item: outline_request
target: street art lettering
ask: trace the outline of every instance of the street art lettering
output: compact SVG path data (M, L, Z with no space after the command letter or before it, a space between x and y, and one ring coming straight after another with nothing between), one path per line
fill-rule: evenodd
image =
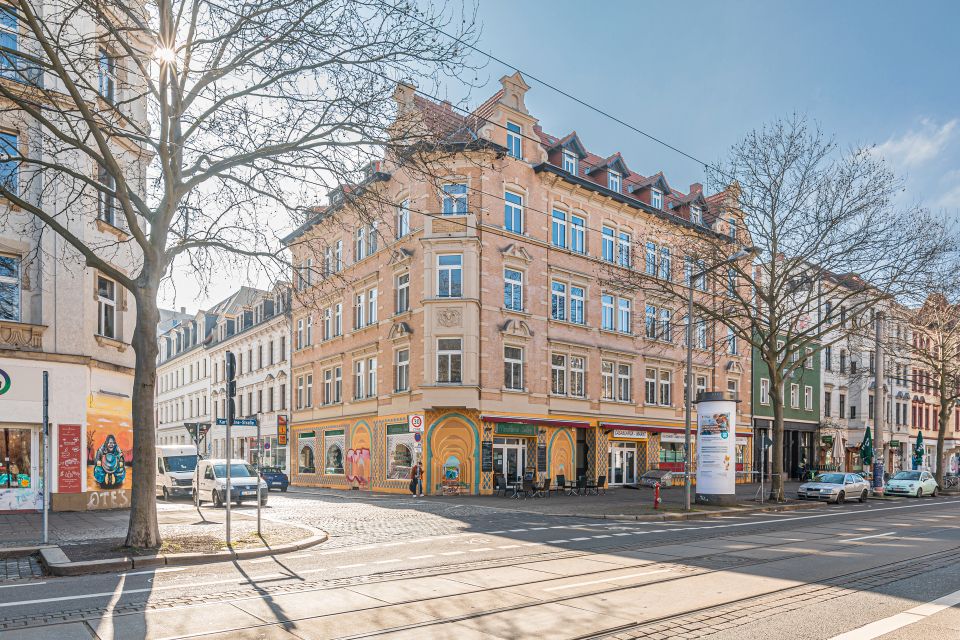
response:
M348 449L347 454L346 477L349 482L355 482L362 488L366 488L369 484L370 462L370 450L367 448L359 449Z
M127 508L130 504L130 499L129 490L120 489L108 491L94 491L88 492L87 510Z

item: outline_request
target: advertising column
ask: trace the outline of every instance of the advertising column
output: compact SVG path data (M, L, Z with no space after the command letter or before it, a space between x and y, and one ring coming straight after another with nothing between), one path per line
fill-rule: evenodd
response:
M722 392L709 392L701 395L701 399L697 403L697 435L696 504L732 505L736 504L736 401L724 399Z

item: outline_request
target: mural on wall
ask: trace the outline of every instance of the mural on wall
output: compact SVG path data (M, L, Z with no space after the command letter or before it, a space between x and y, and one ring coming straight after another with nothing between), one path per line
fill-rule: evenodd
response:
M348 481L352 483L355 482L362 488L367 488L369 485L370 469L370 451L367 447L360 449L348 449L345 473Z
M87 420L87 491L100 491L122 489L129 489L132 484L132 467L133 437L130 399L98 395L94 395L89 398Z

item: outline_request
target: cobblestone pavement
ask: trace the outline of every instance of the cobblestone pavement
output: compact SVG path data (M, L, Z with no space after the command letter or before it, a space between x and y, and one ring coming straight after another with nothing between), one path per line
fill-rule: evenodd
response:
M42 576L42 569L35 555L16 557L0 559L0 584L7 581L33 578L37 578Z

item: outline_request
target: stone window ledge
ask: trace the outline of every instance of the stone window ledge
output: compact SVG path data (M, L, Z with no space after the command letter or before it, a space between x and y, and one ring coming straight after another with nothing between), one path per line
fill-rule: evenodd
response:
M125 352L129 345L119 340L96 334L95 333L95 338L98 344L102 347L107 347L114 348L121 353Z

